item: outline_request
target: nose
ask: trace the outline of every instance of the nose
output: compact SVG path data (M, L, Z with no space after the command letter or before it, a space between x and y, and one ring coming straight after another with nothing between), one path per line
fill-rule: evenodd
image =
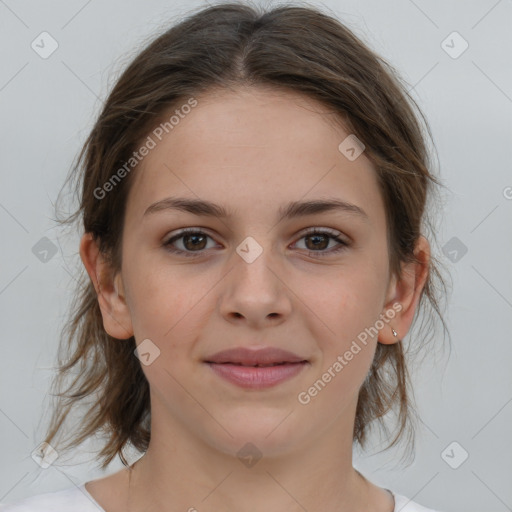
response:
M284 322L291 313L292 309L291 297L292 293L286 282L285 271L270 249L259 251L258 255L254 258L255 245L251 246L251 240L246 247L242 242L233 257L232 262L233 267L223 281L222 285L220 305L220 311L223 317L229 321L239 323L244 321L253 328L263 327L271 321L273 326Z

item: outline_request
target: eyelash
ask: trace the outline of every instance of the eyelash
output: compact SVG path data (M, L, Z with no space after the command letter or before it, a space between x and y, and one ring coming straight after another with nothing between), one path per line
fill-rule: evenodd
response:
M321 230L317 228L314 228L310 231L304 233L299 240L306 237L317 235L326 235L340 244L337 248L329 250L313 251L308 252L308 256L318 257L322 258L330 255L339 253L349 247L350 243L340 238L338 234L325 229ZM205 250L197 251L185 251L172 247L172 243L186 235L194 234L205 235L210 238L213 238L205 232L197 228L184 228L181 232L167 240L163 245L170 252L178 255L182 255L186 257L197 257L203 255Z

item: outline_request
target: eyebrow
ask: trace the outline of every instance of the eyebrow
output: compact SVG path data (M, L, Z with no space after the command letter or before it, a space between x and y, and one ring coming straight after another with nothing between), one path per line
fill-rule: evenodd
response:
M290 202L279 209L279 221L300 217L334 211L340 211L351 214L357 215L367 222L369 222L369 218L367 213L363 209L356 205L336 198L330 199L321 199L305 201L298 201ZM144 216L167 210L176 210L190 213L199 216L226 218L231 218L232 214L227 211L224 207L215 203L205 200L191 198L175 197L169 197L151 204L146 210L143 215Z

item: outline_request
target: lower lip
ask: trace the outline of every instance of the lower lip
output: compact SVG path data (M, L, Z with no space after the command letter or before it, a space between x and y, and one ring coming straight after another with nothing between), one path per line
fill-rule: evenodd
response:
M208 363L215 373L225 379L243 388L260 389L271 387L276 385L295 376L301 372L307 363L303 362L301 363L287 363L279 365L266 367L260 367L244 366L226 363Z

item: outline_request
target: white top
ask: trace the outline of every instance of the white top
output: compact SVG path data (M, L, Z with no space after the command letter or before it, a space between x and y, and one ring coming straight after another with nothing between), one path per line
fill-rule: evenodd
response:
M29 497L8 505L0 503L0 512L106 512L95 500L85 487L85 482L77 486L59 491L39 494ZM403 496L390 491L393 495L395 500L395 507L394 512L440 512L435 510L427 508Z

